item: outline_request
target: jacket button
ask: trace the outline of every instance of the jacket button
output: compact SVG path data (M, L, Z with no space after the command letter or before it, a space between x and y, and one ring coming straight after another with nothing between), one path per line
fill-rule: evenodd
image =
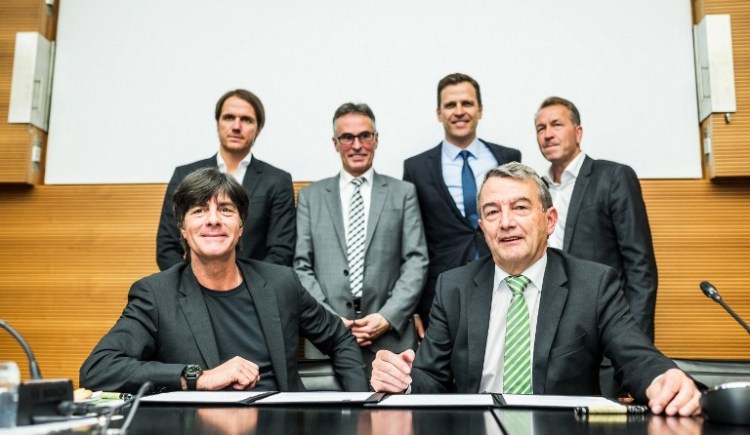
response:
M354 305L350 302L346 302L346 307L348 308L350 308Z
M343 272L344 276L348 276L349 275L349 271L347 269L343 270Z

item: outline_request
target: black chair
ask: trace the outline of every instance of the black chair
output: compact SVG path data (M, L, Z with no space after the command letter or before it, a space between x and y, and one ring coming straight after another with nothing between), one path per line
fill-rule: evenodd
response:
M729 382L740 381L750 382L750 360L726 360L704 359L673 359L680 369L686 372L696 380L709 387Z
M334 372L331 359L302 359L298 360L298 368L301 379L305 387L309 391L342 391L342 388Z

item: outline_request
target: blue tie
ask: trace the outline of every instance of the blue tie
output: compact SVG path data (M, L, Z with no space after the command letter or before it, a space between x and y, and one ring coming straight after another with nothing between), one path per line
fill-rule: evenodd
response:
M476 229L478 218L476 204L477 189L474 174L469 164L468 159L472 154L466 150L462 150L459 154L463 159L463 165L461 175L462 181L463 199L465 216L470 222L473 228Z

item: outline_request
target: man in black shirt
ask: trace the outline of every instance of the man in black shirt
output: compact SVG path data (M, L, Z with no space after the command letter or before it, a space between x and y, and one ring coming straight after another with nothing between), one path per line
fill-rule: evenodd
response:
M183 241L190 252L190 262L140 280L131 287L128 303L116 325L102 339L81 367L80 384L89 389L134 392L146 381L153 381L156 390L189 390L254 389L288 391L304 391L297 369L296 356L300 333L332 358L335 371L344 389L350 391L367 391L363 361L354 338L344 327L338 317L321 306L302 286L292 268L237 258L237 246L243 232L247 215L248 197L241 185L230 176L214 168L205 168L188 175L176 190L173 198L175 218Z

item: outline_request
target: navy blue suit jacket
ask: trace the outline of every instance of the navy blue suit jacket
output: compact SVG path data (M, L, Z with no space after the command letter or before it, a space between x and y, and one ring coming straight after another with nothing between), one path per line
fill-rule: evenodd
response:
M429 261L427 282L417 310L425 322L433 300L435 283L439 274L447 270L466 264L474 259L475 246L481 256L489 253L483 234L480 229L474 229L469 221L457 207L446 186L442 172L441 144L405 161L403 179L414 184L417 191L429 254ZM521 152L515 149L479 140L494 154L499 165L515 161L521 162Z

